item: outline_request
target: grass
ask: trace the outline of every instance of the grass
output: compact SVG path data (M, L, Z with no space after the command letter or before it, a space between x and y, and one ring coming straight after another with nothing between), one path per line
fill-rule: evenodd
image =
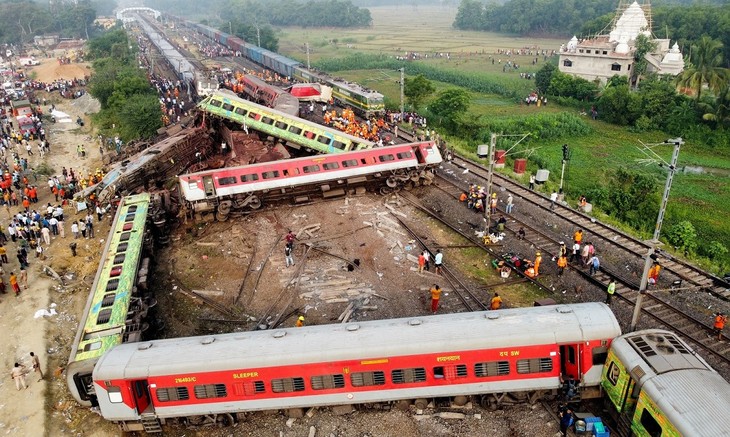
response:
M307 62L303 42L309 42L311 62L330 57L345 57L358 53L403 56L406 51L422 53L448 52L451 58L431 57L420 61L434 68L470 72L526 94L534 87L534 81L520 78L519 72L535 72L545 63L540 55L536 66L531 63L535 56L506 55L497 51L501 49L539 48L558 49L563 40L512 37L498 34L454 30L451 25L456 12L455 8L401 6L369 8L374 21L373 27L361 29L317 29L287 28L280 32L280 53ZM583 136L570 136L548 141L532 141L518 147L510 153L504 173L516 176L511 171L514 158L528 158L528 172L523 178L543 166L551 171L550 181L543 188L547 192L558 186L563 143L568 144L573 154L566 170L565 187L570 203L593 186L604 183L618 167L651 172L656 175L660 190L666 178L666 171L655 164L647 164L640 150L643 144L660 143L669 137L661 132L634 133L625 128L584 117L585 121L593 127L594 133ZM700 243L718 240L730 248L730 224L724 218L730 216L730 185L727 177L686 174L677 171L673 183L665 226L680 220L690 220L698 231ZM492 119L526 116L547 112L577 111L550 103L545 107L525 106L497 95L472 93L473 97L469 111L474 114ZM395 71L357 70L337 73L341 77L361 83L380 91L394 107L400 99L399 73ZM684 144L679 157L680 166L691 165L730 170L730 151ZM448 138L449 144L475 159L476 144L469 144L460 139ZM671 159L672 145L664 145L652 148L668 163ZM502 72L503 63L508 59L520 65L518 72ZM448 83L434 82L437 91L451 87ZM603 211L596 211L595 215L610 220ZM730 266L730 257L722 262ZM336 45L332 35L336 35Z

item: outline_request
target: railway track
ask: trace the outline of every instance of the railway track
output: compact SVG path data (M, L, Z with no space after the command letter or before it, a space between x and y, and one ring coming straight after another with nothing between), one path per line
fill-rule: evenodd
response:
M555 207L553 212L563 220L571 224L576 228L584 229L602 239L604 243L612 245L627 252L638 259L643 259L650 248L647 243L596 220L590 216L575 210L565 205L556 203ZM670 273L682 280L685 287L690 286L700 288L727 302L730 302L730 284L722 279L681 260L675 258L662 251L661 264L665 272ZM493 178L493 184L541 208L549 209L551 202L548 198L525 187L495 172ZM452 164L486 180L488 171L485 167L455 155Z
M715 336L707 335L712 330L710 325L652 293L646 293L642 313L672 329L726 363L730 365L730 338L723 336L722 342ZM576 227L589 230L592 234L592 239L600 238L605 244L611 244L638 258L642 257L641 249L648 246L633 238L617 231L610 227L594 221L587 216L572 210L568 207L556 205L554 212ZM615 298L624 305L633 307L638 296L639 282L603 265L595 275L591 276L587 272L571 263L569 267L578 273L592 284L604 290L613 278L617 284ZM506 230L516 234L517 227L522 227L526 230L525 240L531 243L545 254L555 257L560 247L560 238L549 234L538 229L515 215L509 215L500 210L503 215L511 218ZM517 196L540 207L548 209L550 205L550 200L511 181L502 178L493 182L499 187L503 187ZM465 189L440 176L434 186L451 196L458 202L458 196ZM456 164L459 168L466 169L473 175L486 177L486 170L467 161L468 164ZM719 299L723 299L722 295L713 294ZM681 267L683 263L675 262Z

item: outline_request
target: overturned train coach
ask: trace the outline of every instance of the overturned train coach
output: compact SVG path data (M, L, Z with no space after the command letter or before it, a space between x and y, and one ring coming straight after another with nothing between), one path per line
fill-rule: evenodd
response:
M598 396L601 376L611 340L621 334L619 325L610 308L600 302L568 305L509 309L489 312L475 312L286 329L160 340L118 346L103 356L94 369L93 380L100 411L105 419L119 423L124 430L159 430L161 424L178 421L186 424L229 423L242 419L245 412L261 410L295 410L307 407L395 402L404 408L412 404L423 409L432 398L449 398L463 406L470 398L486 406L495 406L506 399L535 400L556 393L567 378L577 381L583 397Z
M261 208L265 200L293 199L297 202L309 201L313 197L333 197L345 195L361 187L376 186L384 194L403 188L408 189L418 185L429 185L433 179L433 172L442 160L441 153L434 142L420 142L333 154L321 155L198 172L179 176L181 192L195 214L215 212L217 220L225 220L231 211L249 211Z

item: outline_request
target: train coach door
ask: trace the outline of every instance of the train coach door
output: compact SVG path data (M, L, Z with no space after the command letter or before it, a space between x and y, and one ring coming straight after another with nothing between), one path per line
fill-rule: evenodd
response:
M151 404L150 397L149 389L147 380L137 380L132 383L133 394L135 400L135 404L137 408L138 414L143 414Z
M213 197L216 195L215 191L215 187L213 181L213 177L211 176L204 176L203 179L203 185L206 197Z
M561 363L561 370L564 377L572 379L579 382L581 378L579 354L579 347L576 343L571 345L560 345Z

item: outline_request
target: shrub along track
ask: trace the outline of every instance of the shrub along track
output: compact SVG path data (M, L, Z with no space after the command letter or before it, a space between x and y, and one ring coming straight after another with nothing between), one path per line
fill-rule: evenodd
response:
M591 231L593 240L620 249L621 257L642 263L649 245L603 224L588 216L563 205L555 205L554 211L550 211L550 200L541 195L495 173L492 192L496 192L503 188L521 202L528 202L561 220L573 227ZM686 311L652 293L652 289L646 296L642 311L658 322L683 335L724 362L730 365L730 344L726 335L722 342L716 336L709 336L710 326ZM664 257L662 252L661 264L666 271L691 284L690 288L703 288L710 292L715 300L726 302L730 290L727 283L710 274L679 260ZM639 283L631 276L603 264L599 272L592 276L572 263L568 267L580 274L585 280L604 290L612 278L617 284L615 297L626 306L633 306L638 295ZM525 239L546 255L556 256L560 247L560 238L543 231L514 214L509 215L500 210L501 215L510 218L506 231L513 233L521 226L527 231ZM444 168L454 174L462 174L467 168L470 175L486 180L487 170L481 166L454 156L453 163L444 163ZM458 197L464 189L441 174L433 186L444 191L453 198L456 206L460 208ZM688 289L683 287L674 292Z

